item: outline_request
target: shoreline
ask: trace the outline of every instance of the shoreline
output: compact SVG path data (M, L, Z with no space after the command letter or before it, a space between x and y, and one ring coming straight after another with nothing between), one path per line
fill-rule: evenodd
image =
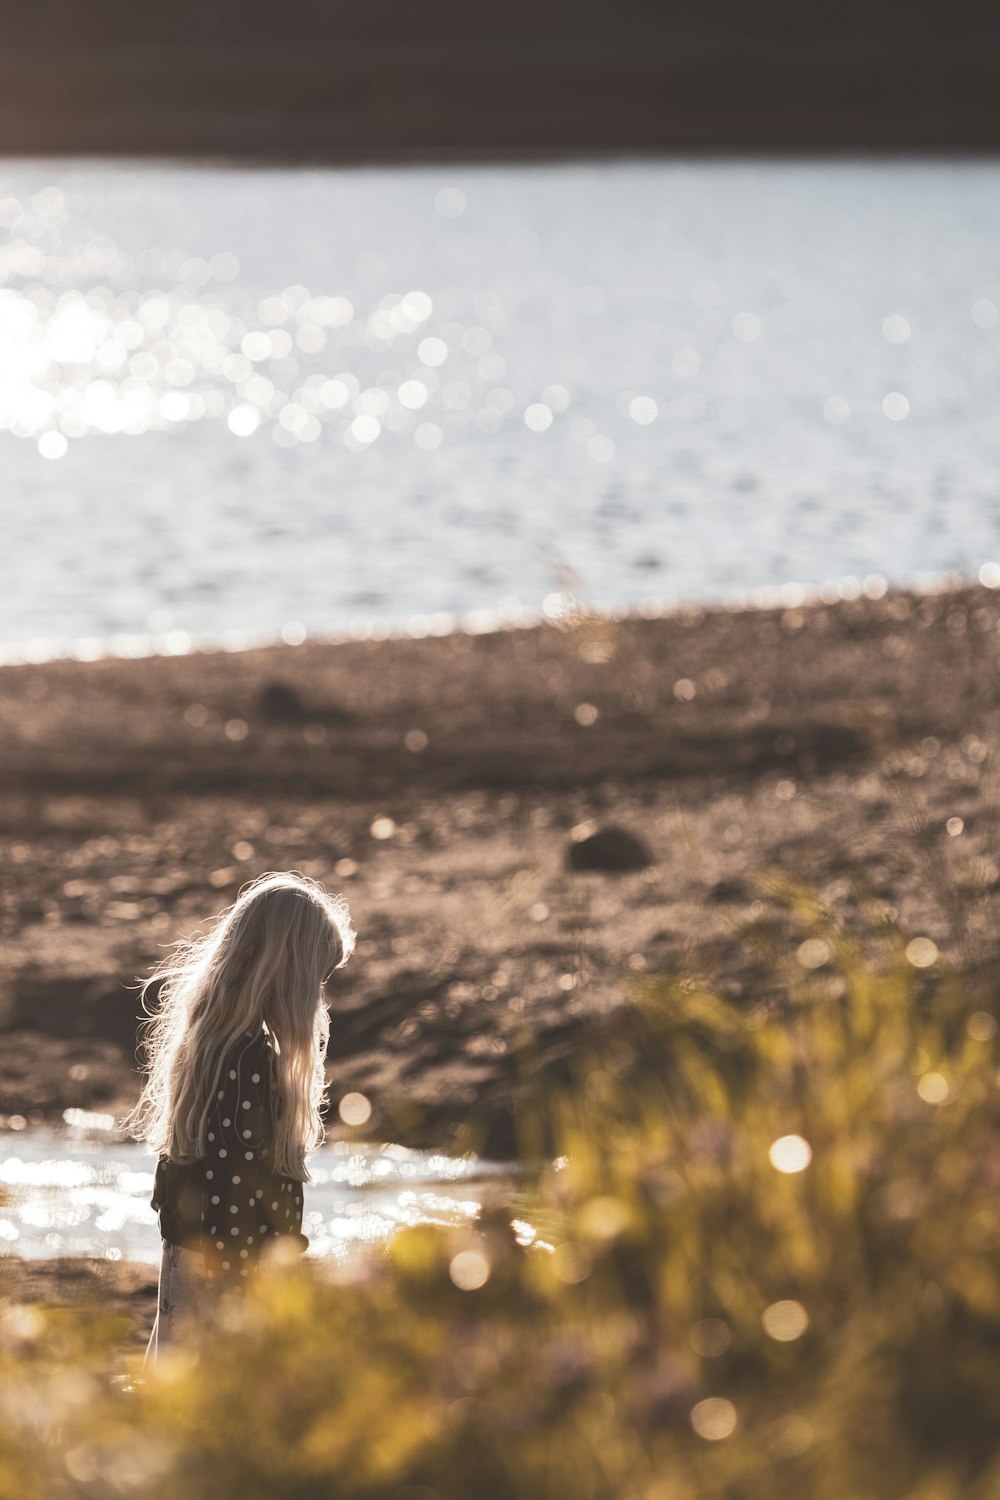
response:
M768 998L779 982L753 934L777 920L764 889L774 870L809 883L848 926L862 924L859 878L904 930L930 935L946 960L979 970L1000 953L996 739L1000 724L1000 595L975 583L927 591L739 609L690 606L653 619L572 613L543 624L488 633L321 642L129 660L61 661L0 668L0 858L13 892L2 920L0 1116L55 1121L66 1107L124 1111L135 1095L136 979L265 868L298 868L345 892L359 928L359 952L337 983L328 1073L333 1104L347 1090L366 1092L374 1106L370 1136L507 1157L517 1142L513 1106L523 1069L566 1070L593 1025L618 1012L637 974L691 976L750 1006ZM575 830L616 823L647 843L647 869L579 872L566 865ZM969 920L957 926L948 888L967 892Z
M411 614L393 619L382 616L356 618L312 632L296 621L257 630L241 629L195 633L178 626L162 632L118 632L105 636L52 637L0 640L0 667L37 665L57 661L139 660L150 657L252 651L303 645L338 646L365 640L390 641L463 634L492 634L558 622L564 616L583 613L616 622L657 619L695 609L717 612L796 607L852 601L862 597L877 600L892 590L921 598L978 586L1000 588L1000 563L987 559L967 573L949 571L921 573L905 584L891 583L880 573L860 579L852 575L806 583L798 581L761 585L706 599L662 595L619 606L607 602L578 599L570 593L553 593L539 604Z

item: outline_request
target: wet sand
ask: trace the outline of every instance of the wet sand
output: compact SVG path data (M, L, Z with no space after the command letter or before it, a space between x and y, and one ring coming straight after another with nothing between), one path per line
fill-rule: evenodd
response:
M156 1313L157 1285L156 1273L147 1266L119 1262L63 1257L45 1261L20 1260L12 1257L0 1257L0 1314L6 1302L21 1304L43 1303L50 1306L80 1308L87 1307L122 1319L120 1346L123 1353L141 1354L146 1346Z
M978 968L997 952L997 726L1000 719L1000 597L972 587L785 609L701 611L619 622L590 616L492 634L320 644L128 661L58 662L0 670L0 852L6 890L0 970L0 1116L53 1121L67 1106L120 1111L135 1097L136 994L129 987L179 938L230 901L246 879L269 868L299 868L347 894L361 936L354 960L332 985L331 1096L360 1089L374 1104L370 1133L418 1145L473 1142L494 1155L512 1151L511 1097L524 1070L561 1067L590 1019L615 1010L635 973L660 971L711 978L751 1005L777 981L746 931L761 914L761 883L775 867L807 880L851 918L859 875L908 929L931 936L945 954ZM628 872L570 871L565 864L571 829L617 823L647 841L651 866Z

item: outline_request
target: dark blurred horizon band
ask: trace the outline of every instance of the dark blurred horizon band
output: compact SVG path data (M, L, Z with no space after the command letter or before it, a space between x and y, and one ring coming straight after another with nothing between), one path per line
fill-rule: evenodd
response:
M804 6L773 0L750 9L722 0L660 5L631 0L626 3L465 5L449 0L409 8L391 0L347 8L321 0L300 0L292 6L181 1L168 7L138 7L120 0L43 0L32 6L0 9L0 153L169 155L330 161L470 159L653 152L739 151L992 150L1000 149L1000 95L995 80L1000 21L994 8L975 0L912 6L850 3Z

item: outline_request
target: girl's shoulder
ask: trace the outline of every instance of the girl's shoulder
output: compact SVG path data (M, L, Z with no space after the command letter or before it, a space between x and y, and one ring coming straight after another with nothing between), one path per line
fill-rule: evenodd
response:
M246 1031L233 1038L227 1049L223 1064L243 1079L248 1073L254 1084L271 1076L271 1066L274 1054L264 1032L254 1032Z

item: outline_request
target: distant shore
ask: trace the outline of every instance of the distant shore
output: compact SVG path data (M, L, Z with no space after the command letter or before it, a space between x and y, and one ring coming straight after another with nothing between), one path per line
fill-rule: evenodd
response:
M767 873L780 870L808 882L849 923L860 923L859 879L905 929L931 937L949 959L978 968L997 957L1000 594L967 585L946 591L768 609L686 609L657 619L617 621L598 616L488 634L354 642L0 668L0 860L6 877L0 967L0 1118L58 1121L66 1107L122 1110L135 1096L136 978L148 973L168 945L232 900L243 881L268 868L300 868L347 894L361 935L356 958L335 984L330 1095L360 1089L373 1101L371 1136L506 1155L517 1146L513 1106L523 1068L565 1069L593 1018L615 1012L637 973L699 976L748 1006L769 995L777 975L746 934L765 915ZM650 867L624 872L567 869L571 836L610 823L646 841Z

